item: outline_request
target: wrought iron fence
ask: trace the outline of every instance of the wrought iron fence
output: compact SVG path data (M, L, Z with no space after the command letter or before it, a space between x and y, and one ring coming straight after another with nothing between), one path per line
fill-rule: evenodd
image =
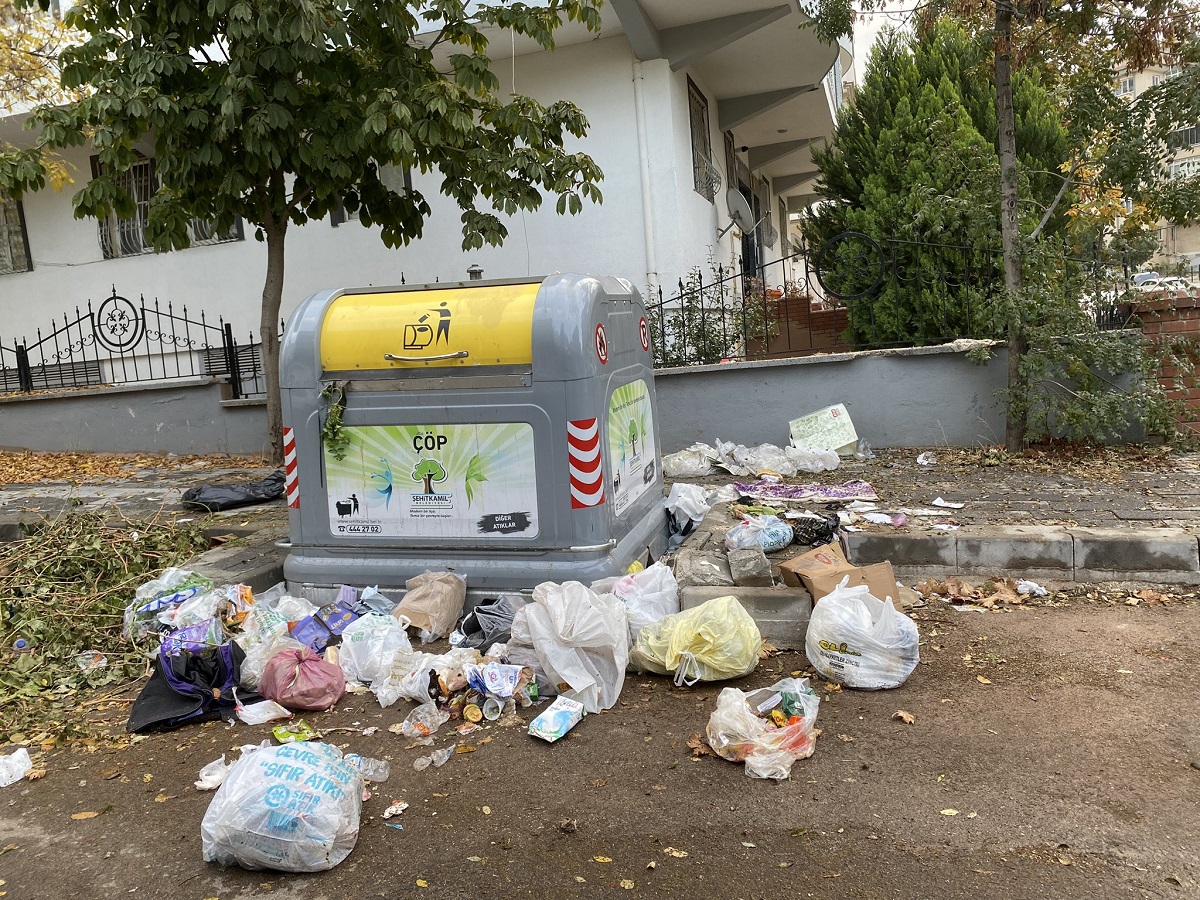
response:
M804 245L791 254L747 270L714 266L708 273L698 268L680 280L669 296L660 285L647 308L658 367L716 363L738 359L766 359L875 348L929 345L965 338L997 339L1003 337L1006 315L1000 250L894 239L877 241L864 234L848 231L814 248ZM1055 262L1069 276L1082 308L1102 330L1136 326L1127 276L1118 265L1064 253Z
M114 286L112 294L93 308L92 302L52 320L46 334L37 328L35 339L25 337L7 340L0 334L0 392L28 392L93 386L168 381L209 376L227 379L234 399L263 395L265 388L260 345L251 332L243 342L236 338L231 324L218 317L216 324L208 321L203 311L193 318L184 306L177 312L171 303L132 301L118 294Z

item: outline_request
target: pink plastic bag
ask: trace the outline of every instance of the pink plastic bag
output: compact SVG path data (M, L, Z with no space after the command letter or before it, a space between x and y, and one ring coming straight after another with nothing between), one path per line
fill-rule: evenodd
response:
M324 660L306 647L280 651L267 662L259 683L259 694L291 710L323 711L332 707L345 692L345 679L340 667Z

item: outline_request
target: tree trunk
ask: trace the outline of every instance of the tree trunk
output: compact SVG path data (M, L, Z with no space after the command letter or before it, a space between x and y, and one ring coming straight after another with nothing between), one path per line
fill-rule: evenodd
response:
M998 154L1000 169L1001 231L1004 278L1009 318L1007 330L1008 344L1008 397L1006 423L1006 449L1011 452L1023 451L1027 423L1028 401L1020 365L1027 350L1022 311L1022 272L1018 245L1020 240L1018 200L1019 196L1011 63L1011 37L1014 0L996 0L994 70L998 123Z
M267 247L267 266L261 306L260 333L266 388L268 434L271 440L270 464L276 466L283 463L282 440L282 402L279 386L279 342L280 314L285 267L285 240L288 222L285 216L267 215L263 226Z

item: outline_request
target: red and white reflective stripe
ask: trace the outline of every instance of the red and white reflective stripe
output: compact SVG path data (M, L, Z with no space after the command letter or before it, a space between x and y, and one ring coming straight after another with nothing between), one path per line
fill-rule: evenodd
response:
M605 502L602 461L598 423L598 418L567 422L571 505L573 509L591 508L601 505Z
M283 445L285 472L285 488L288 508L300 509L300 496L299 492L297 458L294 431L291 427L284 427L283 432Z

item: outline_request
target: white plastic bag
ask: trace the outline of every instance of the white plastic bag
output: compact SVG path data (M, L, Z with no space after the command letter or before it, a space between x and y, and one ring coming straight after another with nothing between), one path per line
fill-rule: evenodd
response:
M305 598L283 595L274 606L273 610L290 622L295 622L308 617L316 613L318 608Z
M802 448L790 446L784 448L784 452L787 458L797 470L811 473L820 473L826 471L832 471L838 468L840 464L840 458L835 450L825 450Z
M347 626L341 636L339 662L346 679L369 684L390 673L393 658L400 652L411 652L412 648L406 632L407 620L398 620L389 615L381 615L372 613L360 617Z
M760 549L767 553L775 552L784 548L793 540L794 532L791 526L775 515L753 515L745 518L727 532L725 539L726 550L751 549Z
M912 619L896 610L892 604L870 595L868 586L847 587L848 576L834 590L816 603L808 625L806 640L806 655L811 665L825 679L854 688L872 690L899 686L909 677L919 661L919 633Z
M624 603L626 610L631 644L635 641L638 633L642 628L656 623L665 617L680 611L678 584L669 566L661 562L657 562L640 572L617 579L608 591Z
M448 683L456 679L461 679L464 687L467 679L463 673L464 667L480 662L479 652L472 648L455 648L440 656L420 651L399 651L393 657L390 669L380 673L381 677L372 682L371 689L382 707L388 707L401 698L423 703L431 699L430 686L430 672Z
M670 479L678 478L699 477L711 474L714 470L713 462L716 452L713 448L705 444L695 444L690 448L662 456L663 475Z
M248 869L270 869L289 872L315 872L332 868L349 856L357 840L361 811L363 782L359 770L343 760L340 750L326 743L310 741L288 744L251 753L234 763L210 804L201 824L202 851L205 861L239 865Z
M27 750L23 746L11 754L0 758L0 787L5 787L21 780L32 768L32 762Z
M815 749L814 727L820 700L805 678L786 678L769 687L747 693L732 687L722 689L707 727L707 742L718 755L732 761L745 761L745 775L756 778L786 779L795 760L810 757ZM779 725L770 716L777 711Z
M259 725L274 720L291 718L293 713L273 700L266 699L246 706L242 704L234 688L235 710L236 714L243 723L250 725Z
M629 638L625 608L619 601L603 599L579 582L568 582L562 585L546 582L533 589L533 602L521 609L531 643L549 680L556 684L569 686L559 693L583 703L588 712L598 712L615 705L623 685L628 654ZM513 636L516 641L518 630L515 618Z
M665 502L666 509L670 512L681 531L688 532L687 523L698 526L711 509L705 490L699 486L677 483L673 484Z
M205 765L200 771L198 777L194 784L198 791L216 790L224 781L233 763L226 763L226 757L223 753L220 758Z

